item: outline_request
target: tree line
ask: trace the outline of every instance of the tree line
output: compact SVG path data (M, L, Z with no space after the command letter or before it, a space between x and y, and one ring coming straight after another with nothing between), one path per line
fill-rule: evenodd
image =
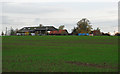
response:
M82 18L81 20L77 22L77 27L74 27L72 30L71 34L74 35L78 35L80 33L89 33L90 34L91 33L92 35L93 31L94 31L97 33L95 34L99 36L103 34L101 33L99 28L93 30L92 25L89 25L92 23L86 18ZM10 33L10 35L15 35L18 30L19 29L13 30L15 29L11 28ZM62 26L59 26L59 30L63 30L65 26L64 25L60 25ZM6 35L3 33L2 31L2 35ZM42 27L42 24L39 25Z

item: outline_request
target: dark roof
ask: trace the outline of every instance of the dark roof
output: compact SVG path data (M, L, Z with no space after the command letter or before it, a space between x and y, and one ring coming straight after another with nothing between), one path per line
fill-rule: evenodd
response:
M35 29L39 31L40 30L45 30L50 31L59 30L52 26L44 26L42 27L37 28Z
M51 31L58 30L58 29L52 26L44 26L40 27L25 27L19 30L19 32L23 32L34 31L46 31L44 30Z

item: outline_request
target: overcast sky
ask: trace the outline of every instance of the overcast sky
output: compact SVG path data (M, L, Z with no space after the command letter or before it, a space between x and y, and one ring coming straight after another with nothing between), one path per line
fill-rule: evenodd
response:
M117 0L108 0L111 2L107 2L107 0L104 2L105 1L98 2L94 0L90 0L92 1L90 2L87 0L85 0L85 2L80 1L76 0L75 1L71 0L70 1L70 2L65 1L61 1L59 2L55 0L53 0L50 2L46 0L43 1L43 0L37 2L37 0L36 1L32 0L29 0L32 2L16 2L13 0L13 2L5 2L0 4L1 7L2 5L2 14L0 14L0 15L2 18L2 30L5 31L5 27L8 27L10 30L10 27L13 27L14 29L18 28L19 29L23 27L30 26L38 26L39 24L48 25L46 26L51 26L51 25L56 27L57 28L61 25L65 25L65 28L70 32L75 27L77 22L83 18L86 18L91 21L92 24L91 24L94 29L95 29L98 27L100 28L102 32L112 32L112 34L114 30L117 31L118 29L118 4Z

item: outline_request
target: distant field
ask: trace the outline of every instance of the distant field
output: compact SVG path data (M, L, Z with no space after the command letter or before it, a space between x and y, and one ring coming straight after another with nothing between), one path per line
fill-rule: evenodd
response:
M103 37L97 36L92 36L94 37L86 36L9 36L5 37L6 36L2 37L3 44L2 51L3 58L2 62L3 64L2 68L3 72L114 72L118 71L118 38L117 36L113 37L109 36L101 36Z

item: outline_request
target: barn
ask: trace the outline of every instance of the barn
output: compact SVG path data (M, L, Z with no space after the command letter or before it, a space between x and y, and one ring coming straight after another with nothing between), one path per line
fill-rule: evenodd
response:
M68 31L66 30L57 30L53 31L50 31L49 35L68 35Z
M24 27L21 29L17 31L16 35L47 35L50 31L54 31L59 30L53 26L39 26L37 27Z

